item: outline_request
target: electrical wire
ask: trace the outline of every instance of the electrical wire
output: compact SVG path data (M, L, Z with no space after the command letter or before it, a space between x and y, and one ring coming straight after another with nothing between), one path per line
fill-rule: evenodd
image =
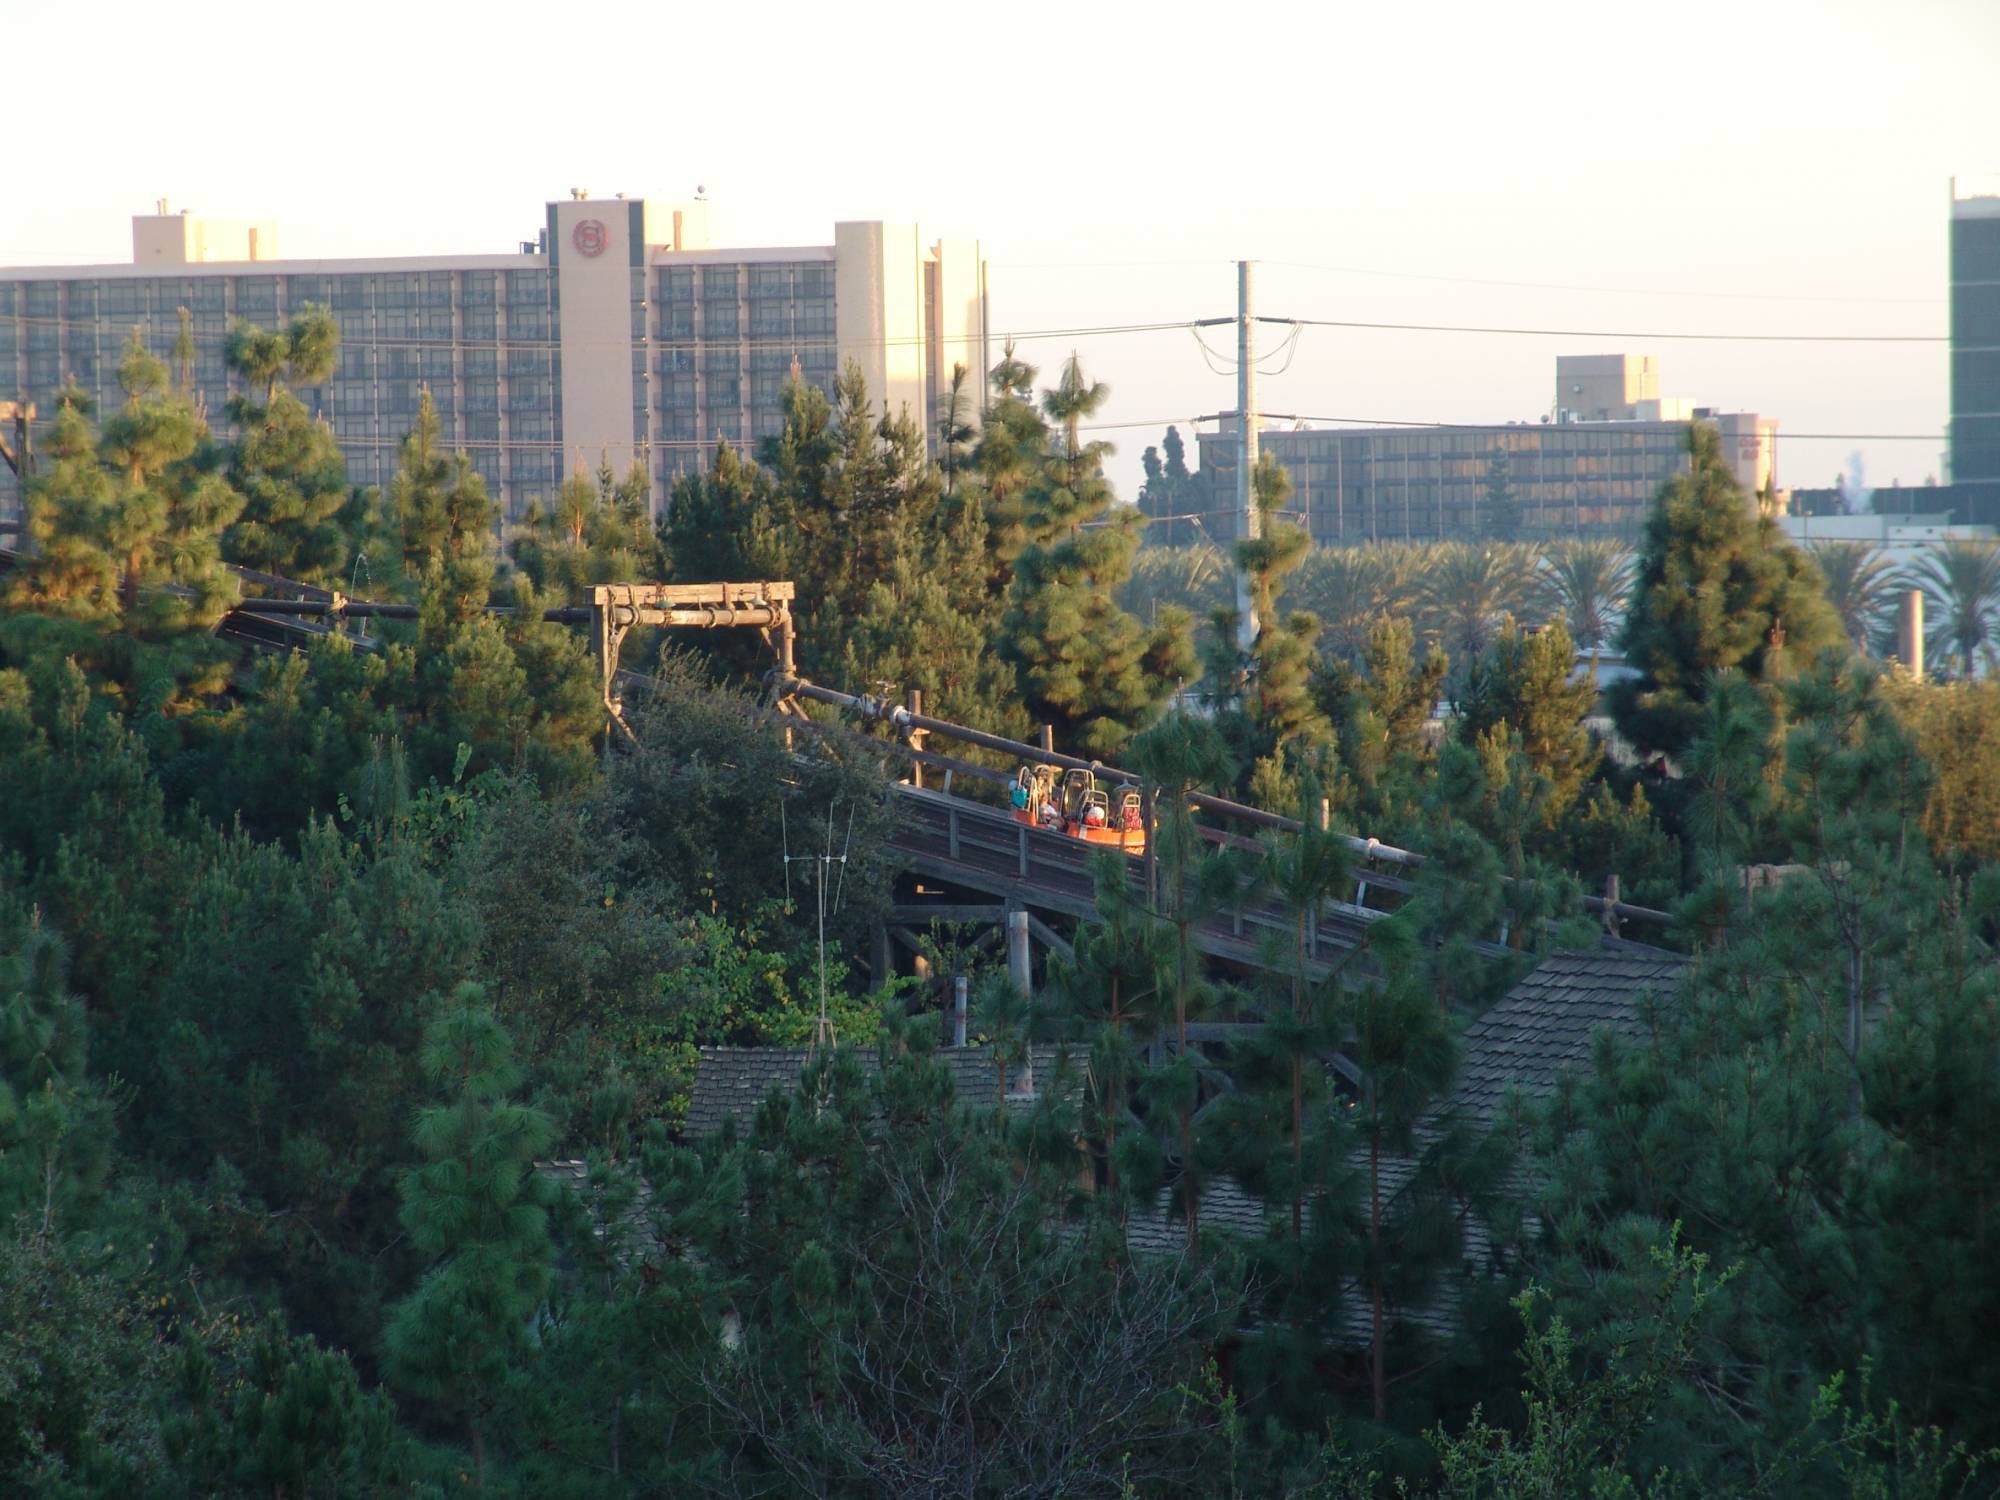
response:
M1303 331L1303 325L1295 322L1291 324L1291 331L1287 337L1269 357L1274 359L1282 354L1284 362L1275 369L1267 369L1260 365L1258 369L1258 374L1275 377L1284 374L1290 367L1296 355Z
M1681 332L1570 329L1430 324L1306 318L1302 319L1259 318L1261 322L1303 324L1307 326L1368 330L1541 337L1596 338L1655 341L1712 341L1770 343L1916 343L1933 344L1949 342L1948 335L1873 334L1792 334Z
M1202 337L1199 325L1189 324L1188 328L1212 373L1221 374L1228 374L1237 367L1237 361L1231 357L1219 354L1209 348Z
M1714 300L1775 301L1809 303L1939 306L1944 298L1897 298L1860 296L1698 291L1654 288L1616 287L1456 276L1288 260L1276 260L1262 263L1293 268L1329 271L1342 274L1428 282L1611 295L1625 295Z

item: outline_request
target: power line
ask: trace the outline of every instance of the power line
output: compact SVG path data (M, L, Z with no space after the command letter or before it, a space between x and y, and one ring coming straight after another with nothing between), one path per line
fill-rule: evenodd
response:
M1268 264L1364 276L1443 283L1598 294L1649 296L1666 298L1886 305L1942 306L1943 298L1893 298L1844 295L1790 294L1600 286L1486 278L1411 272L1309 262L1280 260Z
M1633 331L1451 325L1323 319L1265 318L1258 321L1361 330L1659 341L1706 341L1784 343L1947 343L1947 335L1865 334L1788 334Z
M1300 413L1289 419L1304 422L1320 422L1362 427L1386 427L1436 430L1453 428L1504 431L1592 431L1608 424L1589 423L1571 424L1504 422L1455 422L1432 420L1369 418ZM1795 432L1779 429L1774 435L1777 440L1882 441L1941 442L1948 440L1945 433L1853 433ZM1194 417L1175 417L1101 424L1087 430L1123 428L1159 428L1217 420L1216 416L1207 414ZM1299 429L1276 428L1267 430L1264 436L1285 436Z

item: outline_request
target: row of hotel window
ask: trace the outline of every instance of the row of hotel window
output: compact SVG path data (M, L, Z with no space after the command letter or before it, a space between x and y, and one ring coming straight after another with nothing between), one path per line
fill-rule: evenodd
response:
M241 317L273 316L314 301L339 312L554 307L557 281L545 268L528 270L273 276L220 275L178 278L0 281L0 316L91 318L170 314L183 305L198 314L229 312ZM831 303L834 291L832 267L827 261L746 265L734 264L653 271L649 288L646 272L633 273L633 300L675 305L702 302L714 317L714 305L744 299L754 305L791 300Z

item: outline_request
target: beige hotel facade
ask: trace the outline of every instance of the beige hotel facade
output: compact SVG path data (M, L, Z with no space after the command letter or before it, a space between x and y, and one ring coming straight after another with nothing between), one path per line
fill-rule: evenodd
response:
M330 424L356 484L387 484L425 388L434 397L449 445L466 450L511 519L546 501L575 465L646 466L657 512L677 475L707 466L718 441L751 447L778 428L780 392L793 371L827 389L845 360L859 363L879 411L906 408L927 430L956 363L978 372L990 366L986 264L977 240L925 240L914 223L836 222L830 245L726 249L714 243L710 205L576 195L548 204L536 235L512 254L329 260L282 259L276 225L215 221L166 211L134 218L130 264L0 268L0 398L38 402L41 427L53 416L52 394L73 379L109 410L120 401L115 369L131 331L168 358L187 307L197 347L193 381L215 413L237 386L222 356L233 323L279 324L309 301L329 307L341 326L340 366L329 381L298 394ZM0 515L19 509L15 478L0 466Z

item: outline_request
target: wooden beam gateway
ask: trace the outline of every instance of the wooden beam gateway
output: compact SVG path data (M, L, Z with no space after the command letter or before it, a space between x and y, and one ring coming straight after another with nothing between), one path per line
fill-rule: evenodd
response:
M758 629L773 652L778 670L788 677L793 671L793 622L789 607L795 596L795 586L787 580L696 584L603 584L592 587L589 614L591 649L598 671L601 700L612 722L633 739L614 691L619 670L619 655L626 637L635 627L690 628L746 627Z

